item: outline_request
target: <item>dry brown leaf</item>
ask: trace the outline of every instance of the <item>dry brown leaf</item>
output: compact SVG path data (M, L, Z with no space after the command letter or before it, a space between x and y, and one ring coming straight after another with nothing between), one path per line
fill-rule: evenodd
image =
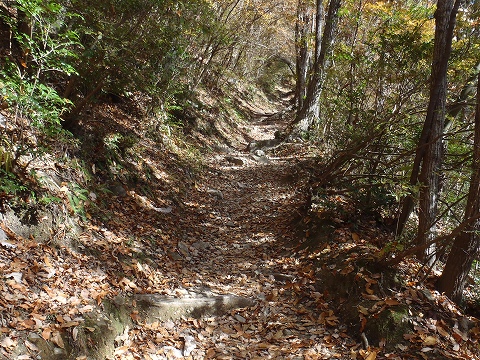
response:
M446 338L450 338L450 334L441 326L437 325L436 328L437 332L442 336Z
M365 299L370 300L377 301L381 299L379 297L375 295L362 293L362 295Z
M385 304L389 306L395 306L400 304L401 303L397 300L392 298L388 298L385 300Z
M62 325L61 323L61 328L65 328L74 327L79 325L79 322L77 321L70 321L66 322L65 321Z
M57 331L53 333L50 339L50 340L60 348L64 349L65 347L63 340L61 336L60 332Z
M17 342L9 337L4 337L0 342L0 346L6 349L8 349L12 348L16 346Z
M433 346L437 344L438 340L436 337L432 336L427 336L423 341L423 345L428 346Z
M47 266L51 268L53 267L48 256L46 254L44 257L44 261Z
M369 281L366 285L366 291L368 295L372 295L374 294L374 290L372 289L371 288L372 283L370 282Z
M363 332L367 323L367 318L365 316L361 315L361 325L360 332Z
M50 340L51 335L52 331L53 330L49 328L45 328L44 330L43 328L42 335L43 339L47 341Z
M349 265L340 271L340 274L345 275L350 273L354 271L354 269L353 265L349 264Z

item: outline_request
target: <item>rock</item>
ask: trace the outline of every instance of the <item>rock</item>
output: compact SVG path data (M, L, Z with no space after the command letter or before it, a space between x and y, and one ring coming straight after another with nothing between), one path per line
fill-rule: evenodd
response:
M210 244L202 241L198 241L194 243L193 242L192 247L193 247L198 250L204 250L210 247Z
M220 190L212 189L208 189L207 192L208 193L213 196L220 200L223 200L223 194Z
M283 140L276 138L275 139L271 139L261 140L254 142L252 142L248 144L247 149L249 152L253 152L258 149L271 148L272 148L280 144Z
M179 252L187 258L190 258L191 256L190 252L186 243L179 241L177 247Z
M238 314L237 313L234 317L235 319L241 323L246 323L246 319L242 316Z
M6 240L1 240L0 238L0 245L4 247L4 248L8 248L13 249L17 247L17 245L13 244Z
M164 352L164 356L165 354L167 357L167 359L179 359L183 358L183 352L180 350L172 346L166 346L162 348Z
M48 210L25 209L21 211L17 211L7 208L3 216L3 222L14 234L25 239L34 238L37 242L42 243L52 241L52 232L55 233L60 229L68 234L60 239L55 239L54 243L65 247L70 241L74 241L82 231L75 222L74 218L66 217L61 207L51 203ZM9 246L4 244L5 247Z
M55 356L64 356L66 355L66 351L63 349L56 347L55 347L53 352Z
M172 259L173 260L178 261L183 260L182 256L175 251L173 251L169 250L168 253L168 257Z
M244 161L242 159L231 156L226 156L225 159L229 162L237 166L242 166L244 165Z
M131 301L135 301L140 314L146 322L152 322L160 320L176 319L183 316L186 317L200 318L206 316L220 316L225 314L234 309L254 306L256 302L251 299L244 297L229 294L221 295L190 292L189 298L176 298L155 294L136 294Z
M196 343L194 337L189 335L184 335L184 343L183 356L186 357L190 356L191 352L196 348Z
M172 208L170 205L169 207L163 208L161 208L153 207L153 210L157 212L167 214L172 212Z
M119 197L123 197L127 196L127 193L125 189L122 184L118 184L118 183L111 186L110 189L114 195Z
M252 142L247 145L247 151L252 152L256 149L257 149L258 145L256 142Z
M248 188L248 185L240 182L237 182L236 184L239 189L243 189Z
M253 154L251 154L251 157L257 162L263 164L268 164L270 162L268 158L265 156L257 156Z
M295 278L293 275L277 273L274 273L273 276L275 281L283 283L286 283L287 281L292 282L296 279Z

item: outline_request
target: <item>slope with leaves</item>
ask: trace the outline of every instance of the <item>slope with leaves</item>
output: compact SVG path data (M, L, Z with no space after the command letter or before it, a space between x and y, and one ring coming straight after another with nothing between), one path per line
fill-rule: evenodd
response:
M285 124L270 121L283 104L272 104L256 93L251 97L216 91L216 97L207 92L199 94L202 100L177 113L185 124L181 129L170 118L154 129L146 117L126 104L103 103L92 107L80 122L83 127L83 148L71 148L83 161L91 182L80 181L78 169L51 164L64 183L55 194L64 199L65 211L75 212L67 196L72 180L89 186L89 199L83 201L84 213L77 213L83 230L68 243L62 241L69 228L52 234L51 240L41 244L34 238L21 238L4 222L2 227L6 235L0 246L1 296L0 358L34 359L41 353L52 359L114 358L119 359L231 359L299 358L312 359L347 358L351 359L400 358L474 358L479 328L445 298L430 292L412 273L418 265L412 262L398 268L401 284L383 281L388 275L385 270L372 268L369 260L388 239L373 220L360 216L352 203L340 195L325 196L324 208L317 206L298 216L298 210L304 203L315 148L305 143L283 144L251 153L245 150L249 141L272 139L276 130ZM209 317L145 320L139 308L134 307L122 324L115 323L109 305L129 296L155 294L172 299L187 298L198 289L220 294L235 294L252 299L256 305ZM380 316L401 305L407 309L403 316L407 324L396 343L381 333L374 336L370 326L381 321ZM299 219L309 227L297 229L291 219ZM319 237L325 227L331 230L324 239ZM31 170L46 163L31 162ZM106 330L116 327L114 335ZM328 215L328 222L319 220Z

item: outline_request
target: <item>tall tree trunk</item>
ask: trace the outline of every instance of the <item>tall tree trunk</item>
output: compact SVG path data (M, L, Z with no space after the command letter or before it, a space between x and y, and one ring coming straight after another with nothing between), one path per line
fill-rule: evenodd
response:
M443 133L445 122L448 60L450 56L454 28L460 0L438 0L435 15L435 38L432 68L432 79L430 91L430 99L425 123L428 127L428 139L426 143L422 167L419 177L420 186L419 203L419 220L417 240L417 245L423 245L430 242L436 235L436 222L438 199L441 188L441 174L444 156ZM431 245L419 253L418 257L431 263L435 260L435 246Z
M299 0L297 7L297 15L295 31L296 61L296 80L295 99L298 112L302 108L306 94L307 80L312 61L312 50L310 45L309 47L309 38L313 32L314 19L313 18L313 10L306 0Z
M418 244L425 243L432 234L430 228L434 225L436 213L436 205L440 187L440 167L443 160L443 152L442 137L445 120L446 104L447 69L458 8L461 0L438 0L435 16L435 29L434 50L430 86L430 94L426 117L419 141L409 182L410 186L415 187L420 180L421 184L419 225ZM401 234L414 206L414 195L410 194L404 199L401 211L398 217L396 229L396 235ZM431 250L426 250L427 254Z
M477 86L477 95L475 121L474 140L474 145L471 180L464 218L466 220L477 217L477 219L470 225L455 239L444 269L437 283L437 288L440 292L444 292L450 299L458 304L462 301L463 295L463 291L468 274L474 261L480 253L480 239L478 232L480 229L480 221L478 218L480 212L480 75L478 75Z
M302 107L297 115L290 133L296 135L300 135L309 131L318 122L320 110L320 98L322 93L325 74L327 54L330 50L333 43L338 21L338 11L341 4L341 0L330 0L327 16L325 20L325 25L321 24L316 24L316 42L317 48L314 53L318 55L314 62L311 78L308 83L306 97ZM323 9L322 0L317 0L317 13ZM319 33L323 30L323 34Z

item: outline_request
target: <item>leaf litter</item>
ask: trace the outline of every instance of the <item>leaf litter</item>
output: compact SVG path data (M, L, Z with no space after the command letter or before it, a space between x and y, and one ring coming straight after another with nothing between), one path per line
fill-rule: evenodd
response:
M35 342L27 339L28 333L35 333L61 351L80 341L79 333L98 331L86 321L89 314L104 306L103 300L134 294L161 294L172 298L186 296L191 289L205 288L214 293L244 296L255 300L254 307L234 309L223 315L199 318L183 317L171 320L161 319L145 321L135 309L130 315L132 322L114 341L113 359L383 359L441 358L466 359L478 358L477 348L480 329L475 319L467 319L473 324L466 328L461 324L465 317L447 298L434 292L431 283L422 284L414 277L419 265L408 258L397 270L408 283L399 289L383 289L381 272L371 272L360 264L362 259L374 257L378 249L367 244L377 235L374 230L352 231L343 219L336 218L335 241L301 250L293 220L304 201L304 189L309 175L301 163L308 160L308 148L294 145L268 151L269 163L259 163L240 150L234 155L243 160L233 164L216 153L207 160L208 169L180 194L176 184L170 188L182 202L146 200L130 190L126 196L101 195L108 203L112 217L104 222L92 220L78 237L76 247L55 247L17 236L3 223L2 228L8 236L0 246L0 265L3 281L0 285L0 358L10 359L14 352L18 359L34 359L40 351ZM382 314L402 305L407 306L411 331L404 334L402 340L387 349L386 339L370 344L365 330ZM353 277L358 285L358 303L354 308L356 319L354 324L346 323L342 305L348 302L342 295L322 291L318 284L320 271L340 279ZM259 138L273 136L273 130L265 131L258 122L250 134ZM158 165L167 162L165 155L153 154L150 162ZM20 342L24 344L23 352L15 353ZM332 203L344 205L343 199L332 199ZM86 355L78 354L77 360L86 359ZM303 222L310 222L309 217L302 217Z

